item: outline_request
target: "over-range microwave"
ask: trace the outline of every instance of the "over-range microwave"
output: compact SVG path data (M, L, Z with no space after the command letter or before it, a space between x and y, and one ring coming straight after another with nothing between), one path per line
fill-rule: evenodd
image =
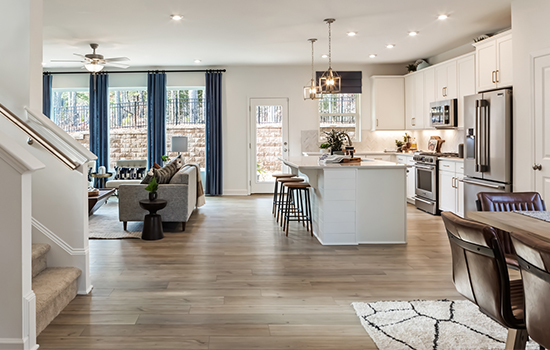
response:
M430 114L431 126L437 128L453 128L457 127L457 119L458 115L457 111L458 99L450 99L430 103Z

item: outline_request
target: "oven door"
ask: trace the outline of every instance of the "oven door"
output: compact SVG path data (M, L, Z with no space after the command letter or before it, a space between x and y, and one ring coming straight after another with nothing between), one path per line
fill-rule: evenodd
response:
M415 167L416 175L416 187L415 192L417 196L435 201L436 201L437 197L437 185L436 180L437 176L436 165L431 165L416 163Z

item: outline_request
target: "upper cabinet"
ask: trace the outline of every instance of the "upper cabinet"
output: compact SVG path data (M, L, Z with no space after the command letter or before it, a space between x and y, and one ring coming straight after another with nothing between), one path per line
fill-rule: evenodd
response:
M371 76L372 84L372 130L403 130L405 127L405 79L401 76Z
M476 50L476 65L477 69L476 76L476 89L478 92L512 86L513 82L512 51L512 35L511 30L475 44Z
M406 76L405 77L405 117L406 129L423 129L424 127L425 114L424 91L424 74L421 70L420 72L412 73Z
M456 60L450 60L452 61L436 66L435 70L436 90L436 100L444 100L457 98L457 71Z
M464 126L464 97L467 96L472 95L476 93L475 78L475 54L473 53L462 57L458 59L456 63L457 70L458 84L458 127L460 128Z

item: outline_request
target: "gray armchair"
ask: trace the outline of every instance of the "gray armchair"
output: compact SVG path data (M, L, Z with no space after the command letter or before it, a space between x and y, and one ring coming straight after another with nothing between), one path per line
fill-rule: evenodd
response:
M158 188L158 198L169 201L167 205L163 210L159 211L163 222L181 222L183 231L185 229L185 225L192 213L196 205L197 187L197 176L195 167L185 167L173 176L169 184L160 184ZM139 201L148 199L148 192L144 188L148 185L142 184L121 184L118 189L119 193L119 221L123 221L124 229L127 230L127 221L143 221L145 215L149 213L140 207Z

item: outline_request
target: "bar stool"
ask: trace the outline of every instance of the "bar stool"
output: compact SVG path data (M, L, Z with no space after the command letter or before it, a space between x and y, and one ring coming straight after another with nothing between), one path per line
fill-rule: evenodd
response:
M280 215L284 209L285 199L284 201L285 193L285 189L284 184L287 183L293 183L304 182L304 179L300 178L292 177L294 178L281 178L277 179L277 182L281 184L281 185L280 189L278 193L278 197L277 206L278 206L276 219L278 223L279 221L279 217L281 218L280 223L281 227L283 223L282 217L283 219L283 215Z
M290 221L297 221L302 223L311 234L313 236L311 208L311 203L309 193L310 184L308 183L287 182L283 185L288 189L284 212L283 213L284 221L283 228L286 232L286 236L288 236L289 225ZM294 203L294 208L290 207Z
M278 204L277 200L278 200L277 196L279 191L282 187L282 183L276 181L280 178L292 178L297 176L295 174L287 173L277 173L279 174L274 174L271 176L275 178L275 185L274 189L273 204L272 213L275 217L275 211Z

